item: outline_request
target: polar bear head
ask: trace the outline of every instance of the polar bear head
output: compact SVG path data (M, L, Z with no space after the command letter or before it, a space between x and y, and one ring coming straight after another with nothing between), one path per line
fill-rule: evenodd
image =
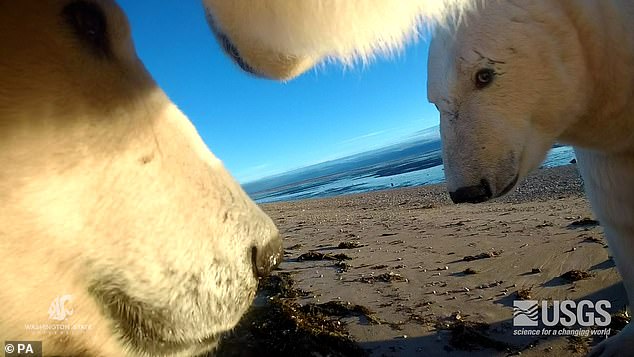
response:
M325 0L303 1L275 0L247 1L203 0L208 14L208 21L221 46L234 62L247 72L262 77L286 80L297 76L325 59L331 59L349 64L358 60L365 61L378 54L390 54L416 35L422 24L426 26L438 19L459 14L462 9L470 6L470 0L421 0L411 1L389 0Z
M253 300L258 277L268 273L281 259L281 245L275 225L250 199L207 148L192 125L157 86L135 54L128 23L120 8L111 0L24 0L0 2L0 218L0 270L2 274L0 334L1 340L44 340L44 355L155 356L189 356L209 350L216 344L219 334L232 328ZM73 330L51 330L50 326L70 326Z
M457 25L438 28L431 42L428 69L428 98L441 112L441 130L445 171L449 191L454 202L479 202L503 195L513 189L516 183L539 165L550 147L569 129L585 110L589 83L580 40L575 27L558 2L483 1L475 11L469 12Z

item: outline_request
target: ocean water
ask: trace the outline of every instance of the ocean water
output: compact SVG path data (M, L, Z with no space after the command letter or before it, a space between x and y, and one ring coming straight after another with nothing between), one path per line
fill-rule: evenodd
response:
M341 163L336 162L326 165L307 168L306 171L298 170L278 179L263 180L255 184L245 185L245 189L256 202L265 203L313 198L321 198L347 194L367 192L393 188L419 186L440 183L444 181L444 173L439 145L424 152L409 152L401 147L366 154L361 157L352 157L340 159ZM553 167L567 164L575 158L573 149L567 145L551 148L541 167ZM403 153L400 157L393 152ZM389 155L389 160L381 160Z

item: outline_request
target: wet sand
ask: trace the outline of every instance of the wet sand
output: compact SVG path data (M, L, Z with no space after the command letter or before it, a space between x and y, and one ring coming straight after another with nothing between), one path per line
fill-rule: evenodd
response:
M284 238L285 260L276 273L288 272L298 288L308 292L308 296L292 298L301 305L337 301L362 306L373 312L374 321L360 315L350 315L339 319L354 341L372 356L463 356L489 356L494 355L551 356L584 355L588 347L598 343L598 338L513 336L513 301L521 298L535 300L558 299L609 299L614 311L625 308L626 296L604 240L601 226L595 221L582 189L582 184L574 164L562 167L541 170L530 177L509 196L482 204L452 205L442 185L392 190L324 199L269 204L262 206L277 224ZM587 279L572 282L561 276L570 271L589 272ZM328 260L337 254L345 254L349 260ZM316 253L324 253L327 260L313 260L321 257Z

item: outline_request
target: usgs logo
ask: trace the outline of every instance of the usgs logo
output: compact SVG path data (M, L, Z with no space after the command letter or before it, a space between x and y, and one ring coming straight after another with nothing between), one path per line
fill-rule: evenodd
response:
M555 326L560 324L566 327L570 327L577 324L584 327L597 326L605 327L609 325L611 321L611 315L605 310L612 307L608 300L601 300L594 302L587 300L582 300L578 302L567 300L560 301L556 300L552 301L552 309L549 309L549 302L544 300L540 302L536 300L517 300L513 302L514 312L513 325L520 327L527 327L543 325L550 327Z

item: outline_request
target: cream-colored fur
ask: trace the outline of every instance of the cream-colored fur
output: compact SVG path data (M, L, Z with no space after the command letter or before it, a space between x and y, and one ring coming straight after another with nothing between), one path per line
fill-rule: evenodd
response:
M609 248L620 272L629 300L630 310L634 304L634 267L631 263L634 256L634 155L630 152L612 153L576 148L576 154L586 190L596 215L603 225L608 242ZM634 347L634 326L630 323L616 336L605 341L592 350L591 356L616 356L629 355Z
M634 39L634 3L627 0L561 1L502 1L492 0L483 2L457 26L438 30L431 44L428 71L428 97L440 110L445 170L449 192L458 192L461 188L478 187L484 180L490 187L489 196L495 197L505 193L540 164L549 148L557 141L574 145L587 193L595 212L605 229L607 240L629 296L630 306L634 306L634 269L631 264L634 254ZM628 325L619 335L600 344L591 354L597 356L615 356L634 349L634 327ZM482 69L492 69L495 73L490 84L482 88L476 87L476 75Z
M557 141L574 145L588 194L597 216L605 227L607 238L630 298L630 306L634 305L634 269L630 263L634 256L634 79L634 3L628 0L493 0L471 1L330 0L310 1L262 0L253 2L204 0L210 14L210 22L226 51L247 71L264 77L290 79L326 58L336 58L347 64L354 58L366 59L377 53L388 53L398 48L419 30L419 24L438 23L430 49L428 84L429 98L440 110L445 168L449 190L455 193L462 188L487 187L477 192L480 201L504 194L540 164L549 148ZM593 351L593 355L610 356L634 349L634 328L630 324L623 332L601 344ZM477 90L474 80L478 71L484 67L495 72L493 82Z
M213 348L219 334L232 328L252 301L257 282L252 261L252 248L272 250L270 259L279 259L280 241L272 221L253 203L209 151L189 121L156 85L135 54L126 18L116 4L109 0L84 1L98 6L106 17L107 55L85 43L92 33L82 40L62 12L67 5L83 1L59 0L0 1L0 242L0 340L43 340L44 355L135 356L188 356ZM73 298L63 307L73 313L62 321L50 319L48 311L54 299L67 294ZM28 325L89 326L84 331L32 331ZM95 21L78 18L88 26Z
M413 38L419 30L441 19L460 17L461 10L471 5L469 0L344 0L292 1L282 0L228 1L224 0L203 0L209 14L209 21L221 38L221 43L226 41L224 37L228 38L235 49L230 55L246 62L254 74L275 79L291 79L325 59L333 59L349 64L358 59L366 60L377 54L388 54L401 48L406 41Z

